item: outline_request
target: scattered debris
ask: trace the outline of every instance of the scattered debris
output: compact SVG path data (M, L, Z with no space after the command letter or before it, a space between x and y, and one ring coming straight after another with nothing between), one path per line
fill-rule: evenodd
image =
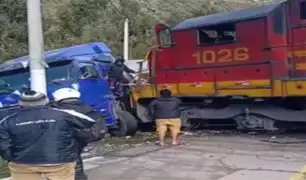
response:
M276 136L273 136L267 139L261 140L264 142L274 143L281 144L295 144L306 143L306 139L297 138L293 137L280 137L276 138Z
M211 131L212 134L218 134L218 135L223 133L223 131Z
M191 136L196 135L192 132L188 132L186 131L181 133L186 136Z
M250 135L257 135L258 133L259 132L252 131L247 133Z

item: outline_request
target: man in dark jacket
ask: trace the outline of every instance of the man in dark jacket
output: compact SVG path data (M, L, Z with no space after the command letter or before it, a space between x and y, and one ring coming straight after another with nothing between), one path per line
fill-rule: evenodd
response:
M157 130L159 138L159 141L160 145L164 145L164 141L166 133L169 127L171 131L172 137L172 145L177 145L179 142L179 136L181 125L181 123L179 107L181 103L181 100L172 96L171 91L167 89L164 89L160 91L160 95L161 97L154 100L150 103L149 107L149 111L152 116L156 121Z
M61 109L72 109L76 111L86 115L94 119L96 122L90 129L78 130L75 132L75 136L77 139L78 153L78 157L76 163L76 173L75 180L87 180L87 176L86 176L84 171L83 162L81 154L83 150L88 144L88 143L100 141L105 135L107 131L105 121L101 114L101 113L95 111L89 106L85 104L80 100L80 96L81 96L80 92L74 89L68 88L61 88L53 93L53 98L56 104L52 105Z
M122 83L124 80L124 72L129 73L136 73L136 72L128 67L124 64L125 60L121 57L118 57L112 65L111 63L108 73L108 78L112 89L117 89L118 83Z
M75 162L77 158L76 145L76 141L73 132L79 129L89 128L96 122L91 118L74 110L51 108L48 104L48 98L43 94L30 90L25 92L21 95L21 99L19 103L22 108L7 116L0 121L0 154L4 160L9 161L9 167L11 174L13 180L41 180L42 175L44 175L46 179L59 180L74 180L75 176Z

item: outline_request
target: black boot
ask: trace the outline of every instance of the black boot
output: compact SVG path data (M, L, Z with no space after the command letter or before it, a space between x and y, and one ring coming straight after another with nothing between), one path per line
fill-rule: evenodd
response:
M88 180L88 178L86 174L83 172L85 171L77 170L76 169L75 180Z
M87 176L84 171L83 162L81 155L81 152L78 156L77 161L76 159L75 175L75 180L88 180Z

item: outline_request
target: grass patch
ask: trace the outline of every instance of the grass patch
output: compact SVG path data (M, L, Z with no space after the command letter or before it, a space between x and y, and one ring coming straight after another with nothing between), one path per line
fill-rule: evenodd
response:
M2 160L0 160L1 161L0 170L0 178L6 178L10 176L10 175L7 162L5 162Z
M111 144L115 145L120 144L128 144L133 145L143 143L147 143L151 142L156 141L156 138L154 133L137 133L135 136L131 137L110 137L112 136L105 137L105 139L101 142L104 144Z
M132 137L113 137L109 136L104 138L104 140L100 143L101 147L100 149L100 153L103 154L113 151L122 150L127 148L136 147L144 145L152 144L156 142L156 138L154 133L139 133Z

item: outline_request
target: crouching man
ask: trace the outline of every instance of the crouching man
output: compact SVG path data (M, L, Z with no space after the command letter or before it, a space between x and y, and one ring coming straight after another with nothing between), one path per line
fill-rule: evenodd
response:
M120 91L124 91L122 86L121 83L123 83L125 78L124 77L124 72L133 74L137 73L135 71L131 69L126 65L125 64L125 59L121 57L117 58L113 64L111 64L108 72L108 78L110 85L111 88L115 94L119 94L124 93Z
M106 133L106 126L105 121L101 114L101 113L95 111L89 106L83 103L80 99L80 92L70 88L63 88L58 90L53 93L53 98L55 102L54 106L61 109L72 109L88 116L95 120L97 122L89 129L75 131L75 136L77 140L78 152L78 157L76 163L76 180L87 180L87 176L85 174L81 154L83 150L88 144L88 143L100 141L104 137Z
M72 110L51 108L48 104L48 99L44 94L29 90L21 95L21 99L19 103L22 108L0 120L0 153L1 157L9 162L9 169L11 174L12 180L41 180L43 175L47 180L74 180L75 176L75 162L77 158L76 145L76 141L73 135L73 132L80 129L90 128L95 122L93 119L85 115Z

